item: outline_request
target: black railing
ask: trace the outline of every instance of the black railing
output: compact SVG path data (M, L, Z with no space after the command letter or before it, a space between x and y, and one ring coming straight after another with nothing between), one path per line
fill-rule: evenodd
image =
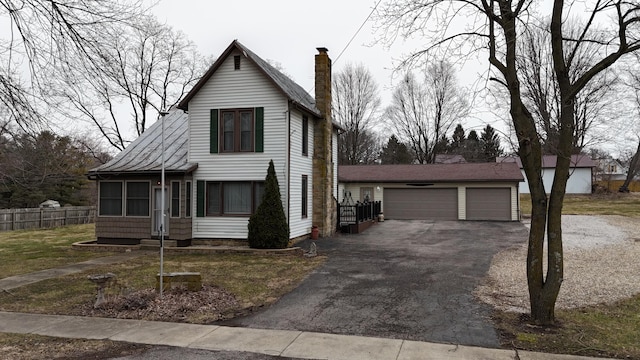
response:
M358 202L354 205L346 205L338 204L338 208L339 224L340 228L346 226L376 219L379 215L381 211L381 201L375 201L373 202L368 202L362 203Z

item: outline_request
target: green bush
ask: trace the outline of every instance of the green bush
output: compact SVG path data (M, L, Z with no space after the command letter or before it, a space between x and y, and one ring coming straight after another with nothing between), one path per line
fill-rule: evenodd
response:
M271 159L269 165L265 182L265 189L262 201L256 210L254 214L250 217L248 227L248 238L249 246L253 248L271 249L280 248L286 248L289 240L289 229L281 199L278 182L273 162Z

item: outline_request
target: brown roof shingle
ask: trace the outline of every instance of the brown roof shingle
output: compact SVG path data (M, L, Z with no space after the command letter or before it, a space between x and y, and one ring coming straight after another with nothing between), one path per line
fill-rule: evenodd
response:
M473 163L449 164L403 165L341 165L338 169L338 178L340 182L388 182L419 183L468 182L523 181L524 179L520 170L514 161L504 163Z

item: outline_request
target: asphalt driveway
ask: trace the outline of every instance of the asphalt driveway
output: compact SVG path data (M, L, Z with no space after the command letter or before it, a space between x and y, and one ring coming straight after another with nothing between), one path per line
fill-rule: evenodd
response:
M521 223L504 222L408 221L385 221L370 228L361 235L339 235L333 238L316 240L318 251L329 256L328 261L313 273L296 289L268 308L248 316L231 320L224 324L259 328L284 329L382 337L492 347L499 347L497 334L490 321L491 308L475 299L472 292L487 272L493 255L499 251L526 241L527 231ZM308 249L309 240L300 245Z

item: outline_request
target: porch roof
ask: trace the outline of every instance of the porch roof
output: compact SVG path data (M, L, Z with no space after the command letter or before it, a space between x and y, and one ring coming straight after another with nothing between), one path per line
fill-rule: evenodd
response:
M112 175L160 173L162 166L162 121L157 121L126 148L107 163L90 170L87 175L91 178L96 178L102 175ZM188 115L180 110L174 110L165 116L164 142L165 148L165 172L174 174L193 172L197 167L197 163L189 163L187 158L188 150Z

